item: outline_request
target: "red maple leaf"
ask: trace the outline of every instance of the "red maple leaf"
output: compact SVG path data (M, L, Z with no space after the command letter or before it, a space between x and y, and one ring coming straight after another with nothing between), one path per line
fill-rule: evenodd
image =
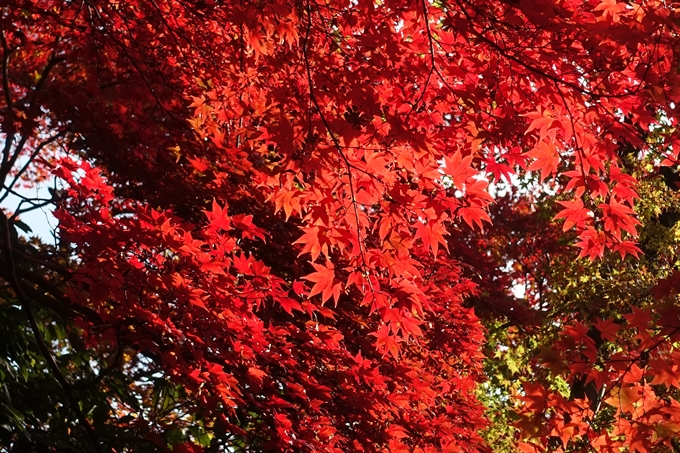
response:
M521 115L533 119L533 121L525 132L527 134L534 130L538 129L540 141L543 141L549 135L549 131L554 128L559 126L559 122L554 119L550 111L546 109L541 110L540 106L537 111Z
M592 222L594 215L592 211L584 206L583 201L579 198L572 201L563 201L557 202L565 208L556 215L554 219L560 219L564 218L565 220L563 227L563 231L566 231L575 226L578 228L584 228L586 224Z
M378 351L384 354L390 354L394 359L398 359L400 349L398 343L402 340L390 333L390 328L386 325L382 325L379 330L370 334L371 335L376 337L376 347Z
M414 239L422 239L424 247L428 248L431 247L433 255L436 257L437 255L439 244L443 245L448 251L448 246L446 240L443 235L448 233L445 227L439 222L432 221L425 223L420 223L417 227Z
M543 140L540 140L532 150L525 153L526 156L536 159L528 168L531 171L539 170L541 174L541 180L544 180L548 178L553 174L557 173L560 157L554 145Z
M444 163L446 174L452 178L455 188L463 191L466 180L477 172L470 166L474 156L470 155L463 157L461 151L457 151L451 156L444 156Z
M622 12L626 11L627 6L627 2L619 2L616 0L604 0L593 9L593 11L602 11L605 18L609 18L613 22L617 22L620 20L620 16Z
M336 272L334 267L328 260L325 266L319 264L311 263L317 271L302 278L315 283L309 293L308 297L313 297L314 295L321 294L322 300L322 306L332 295L337 305L342 289L342 282L336 278Z

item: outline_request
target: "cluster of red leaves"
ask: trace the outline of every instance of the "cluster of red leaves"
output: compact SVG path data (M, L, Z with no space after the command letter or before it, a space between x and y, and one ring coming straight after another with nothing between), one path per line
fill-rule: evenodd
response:
M481 411L471 394L479 363L482 332L472 311L461 307L462 296L470 292L470 283L454 281L458 269L447 260L432 266L430 278L439 284L404 292L384 316L392 322L381 326L358 291L335 292L335 284L348 273L321 265L304 278L315 284L310 288L298 280L291 284L246 250L268 239L252 222L252 216L232 215L215 200L198 226L140 204L118 205L111 189L96 168L64 159L56 174L69 184L68 202L57 212L63 239L80 245L81 269L73 280L88 290L86 303L100 314L104 323L122 325L125 340L157 355L174 378L183 383L202 411L220 413L222 428L268 450L307 449L320 451L373 450L382 444L392 451L405 451L412 441L423 451L447 450L474 450L481 446L474 429L480 424ZM416 318L407 311L420 304L419 295L438 311ZM322 305L333 294L337 301L334 310ZM81 288L70 294L74 301L83 297ZM116 216L114 210L124 208L129 216ZM429 324L424 333L419 326Z
M523 452L543 452L547 444L560 451L587 451L618 452L624 449L645 453L675 447L672 441L680 430L680 403L677 398L679 388L680 352L677 346L680 335L680 314L675 304L663 304L651 309L632 309L631 313L623 316L625 322L617 323L612 320L601 320L595 324L599 344L595 343L586 326L577 322L568 325L551 349L541 354L541 364L573 385L578 381L591 387L585 396L576 395L574 391L567 397L538 383L525 383L522 399L521 421L517 425L535 441L519 444ZM607 345L617 345L614 353L607 353Z
M519 168L540 172L540 179L558 177L565 231L575 227L582 256L601 257L607 249L636 255L635 180L625 172L620 153L627 146L676 162L680 147L674 130L652 146L647 139L658 127L677 125L678 94L677 12L659 0L631 3L557 0L525 1L268 1L247 2L164 0L58 2L17 0L2 20L7 46L19 48L26 59L13 59L12 72L28 75L16 87L31 86L30 74L55 61L48 92L35 104L78 137L68 152L83 151L81 158L62 160L57 175L71 187L58 213L62 238L77 246L79 269L71 298L95 309L106 322L125 326L125 340L157 353L168 372L195 394L205 411L220 415L225 429L267 449L335 451L451 451L479 449L480 409L469 392L478 378L482 329L471 311L462 307L463 298L477 291L462 266L484 272L485 258L462 261L448 247L458 231L490 225L488 179L510 178Z

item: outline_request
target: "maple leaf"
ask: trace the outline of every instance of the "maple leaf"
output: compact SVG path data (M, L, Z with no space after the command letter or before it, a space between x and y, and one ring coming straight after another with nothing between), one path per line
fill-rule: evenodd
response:
M654 377L650 383L652 385L657 385L664 384L669 391L673 387L680 390L680 367L676 364L666 362L668 361L655 360L650 362L651 375Z
M242 237L250 239L258 238L264 241L265 239L264 230L255 226L252 221L253 217L252 215L247 215L239 214L231 217L231 220L234 227L242 231Z
M421 273L416 266L420 264L418 261L411 259L400 259L394 261L394 264L389 266L390 273L396 276L405 277L421 277Z
M593 325L600 331L601 336L606 340L613 341L617 338L617 333L621 330L621 326L611 319L607 319L605 320L600 320Z
M633 363L628 371L624 375L622 380L624 384L629 384L640 383L643 378L645 374L645 370L641 369L637 364Z
M623 315L626 320L633 326L643 330L648 328L652 320L652 313L650 309L643 309L633 306L631 309L632 313Z
M199 307L205 310L209 310L208 309L203 300L202 295L205 293L201 290L196 289L194 290L190 290L189 301L191 304Z
M620 16L622 12L626 11L627 4L624 2L619 2L616 0L604 0L593 9L595 11L602 11L605 18L610 18L612 22L617 22L620 20Z
M542 453L543 449L536 445L531 443L524 442L520 442L519 444L518 442L518 447L522 452L527 453Z
M389 453L410 453L411 449L406 445L402 442L397 439L391 439L388 444L389 448Z
M403 427L397 424L392 424L387 428L385 429L385 433L391 438L399 439L409 437L407 430Z
M443 245L448 252L448 245L443 235L448 233L445 227L439 222L431 221L426 223L419 223L416 228L416 233L413 239L421 239L425 248L431 247L433 255L435 258L437 255L439 244Z
M521 398L526 404L528 409L535 413L541 413L544 411L546 402L547 391L541 384L525 382L523 385L523 395Z
M588 223L592 222L594 215L590 209L584 207L583 201L579 198L572 201L563 201L557 202L565 208L556 215L554 219L560 219L564 218L565 220L563 227L563 231L567 231L573 227L582 228Z
M396 360L399 358L399 353L400 349L398 343L402 340L394 335L390 334L390 328L384 323L379 330L368 335L376 336L376 349L384 355L389 354Z
M675 436L680 432L680 423L673 421L667 421L661 423L654 428L655 434L656 435L652 437L652 441L655 441L659 439L673 438Z
M656 284L652 289L652 292L655 298L660 299L679 293L680 293L680 271L676 270L673 270L670 276L659 280Z
M225 276L227 275L226 271L229 267L228 263L217 261L208 261L201 264L200 270L204 272Z
M282 209L284 210L286 222L287 221L293 213L301 214L302 210L299 194L297 191L291 190L283 190L276 193L270 200L275 202L275 213Z
M540 141L543 142L549 131L555 127L559 126L559 122L555 120L549 110L546 109L542 110L540 106L537 111L521 115L533 119L533 121L525 132L527 134L534 130L538 129L539 133Z
M342 288L342 284L336 277L336 272L334 267L328 260L325 266L319 264L311 263L315 269L317 271L301 278L315 283L308 295L308 298L318 294L322 294L322 305L332 296L337 306Z
M619 253L622 259L628 255L632 255L637 259L642 252L635 242L631 241L622 241L617 243L612 246L613 250Z
M367 149L364 156L366 161L366 171L372 174L379 175L385 173L385 168L388 162L383 156L378 153L375 153Z
M196 172L201 173L205 172L209 167L209 165L202 160L198 158L188 158L188 160L193 168Z
M541 140L536 145L533 150L529 151L524 154L528 157L536 159L528 168L531 171L539 170L541 174L541 179L542 181L549 178L553 174L557 173L560 157L554 145L545 141Z
M303 311L302 307L299 302L294 299L286 297L282 297L275 300L279 303L279 304L288 314L293 315L293 310Z
M292 287L293 292L297 295L301 295L306 293L304 283L301 282L296 280L297 281L293 282Z
M474 227L477 226L483 231L484 226L483 222L485 221L489 223L493 223L487 212L483 209L479 207L475 206L465 206L461 207L457 210L457 214L472 228L476 228Z
M515 173L514 169L509 165L505 163L498 162L497 160L491 158L486 161L486 171L491 173L495 181L500 181L503 179L508 182L512 181L512 177Z
M304 230L304 234L292 244L306 244L298 255L300 256L306 253L311 253L312 262L314 262L322 252L328 257L328 246L320 232L321 231L319 227L306 227Z
M227 207L222 208L214 198L212 202L212 207L211 211L204 211L210 222L211 226L217 230L221 230L228 231L232 229L230 219L227 214Z
M452 179L455 187L459 190L463 190L467 179L477 172L470 166L474 156L470 155L463 157L461 151L457 151L451 156L444 156L444 165L446 172Z
M611 232L620 242L621 238L621 230L623 230L634 236L637 236L637 226L642 224L635 218L636 213L629 207L613 199L608 203L603 203L598 206L602 210L605 217L605 222L604 224L605 230Z
M582 249L578 256L581 258L587 256L592 260L599 257L600 259L604 255L605 247L607 240L603 232L599 232L590 226L586 226L585 230L579 235L579 240L575 245Z
M267 373L256 367L249 367L248 369L248 373L252 378L252 380L260 385L262 385L263 381L263 378L267 377L268 375Z
M403 336L407 339L411 337L417 338L422 336L423 333L419 326L422 322L407 314L403 314L405 315L399 317L398 325L402 332Z
M636 404L642 397L642 393L638 385L624 385L626 386L615 387L612 389L608 398L604 399L604 402L614 407L619 411L631 414L635 414L637 406Z

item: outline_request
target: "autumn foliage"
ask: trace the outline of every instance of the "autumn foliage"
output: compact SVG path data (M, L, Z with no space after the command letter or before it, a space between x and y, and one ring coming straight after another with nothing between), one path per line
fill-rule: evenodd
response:
M677 307L680 278L670 254L656 260L654 277L646 271L645 231L673 203L680 144L677 126L680 97L680 9L674 3L651 0L642 2L546 0L475 1L194 0L76 1L7 1L0 16L2 44L2 193L24 198L20 207L3 205L0 274L5 283L2 307L22 310L31 342L67 412L43 423L80 451L174 451L467 452L495 450L479 433L491 424L478 389L493 376L485 359L529 341L512 381L493 384L508 391L506 413L512 413L512 445L522 451L680 451L674 437L680 430L680 312ZM56 244L20 237L23 213L52 204L58 224ZM589 299L562 290L579 281L610 281L606 269L637 269L613 280L632 284L628 295L602 283ZM25 431L45 419L36 410L29 421L16 421L1 435L12 451L19 450ZM17 190L38 184L53 185L49 200L30 199ZM89 357L69 362L64 347ZM523 299L512 294L520 284L526 288ZM65 326L47 336L50 322Z

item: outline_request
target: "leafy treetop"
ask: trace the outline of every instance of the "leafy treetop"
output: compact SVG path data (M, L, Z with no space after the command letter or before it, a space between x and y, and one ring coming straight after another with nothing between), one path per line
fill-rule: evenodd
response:
M564 228L514 226L534 244L567 256L562 238L573 233L580 258L636 255L638 182L659 166L678 165L678 11L664 2L568 1L300 1L138 0L129 2L18 0L3 8L1 125L4 141L0 177L6 195L24 180L34 183L54 178L59 236L55 247L35 246L16 236L20 215L42 203L31 199L2 216L2 278L12 287L6 303L23 307L40 353L67 400L85 449L107 451L103 427L115 426L145 439L145 448L183 451L218 450L446 452L486 450L478 431L486 423L473 389L482 378L484 330L466 300L508 302L511 279L499 266L500 248L479 238L482 230L499 228L503 211L535 217L539 189L558 195L551 214ZM141 385L102 376L94 386L124 382L140 396L125 399L117 389L115 406L95 422L89 414L98 399L81 399L75 370L55 360L32 308L33 302L60 315L90 349L113 354L105 369L151 369L167 382L179 407L163 412L139 407L149 396ZM626 434L622 430L591 436L588 415L573 416L588 403L559 398L538 384L525 384L525 431L539 439L521 448L549 447L549 424L565 444L572 422L597 450L621 448L608 439ZM672 343L678 331L661 323L651 335L645 328L655 317L633 312L628 355L605 360L632 363L662 337ZM570 325L556 345L576 377L580 355L599 361L583 325ZM639 391L618 384L632 369L613 366L616 372L598 374L598 385L619 388L617 395ZM499 186L535 175L523 201L498 195ZM641 446L668 443L668 436L638 429ZM637 392L616 416L620 424L634 413ZM630 162L650 162L647 172L636 174ZM616 338L610 321L602 321L610 337ZM521 305L509 300L503 316ZM561 419L546 410L572 411Z

